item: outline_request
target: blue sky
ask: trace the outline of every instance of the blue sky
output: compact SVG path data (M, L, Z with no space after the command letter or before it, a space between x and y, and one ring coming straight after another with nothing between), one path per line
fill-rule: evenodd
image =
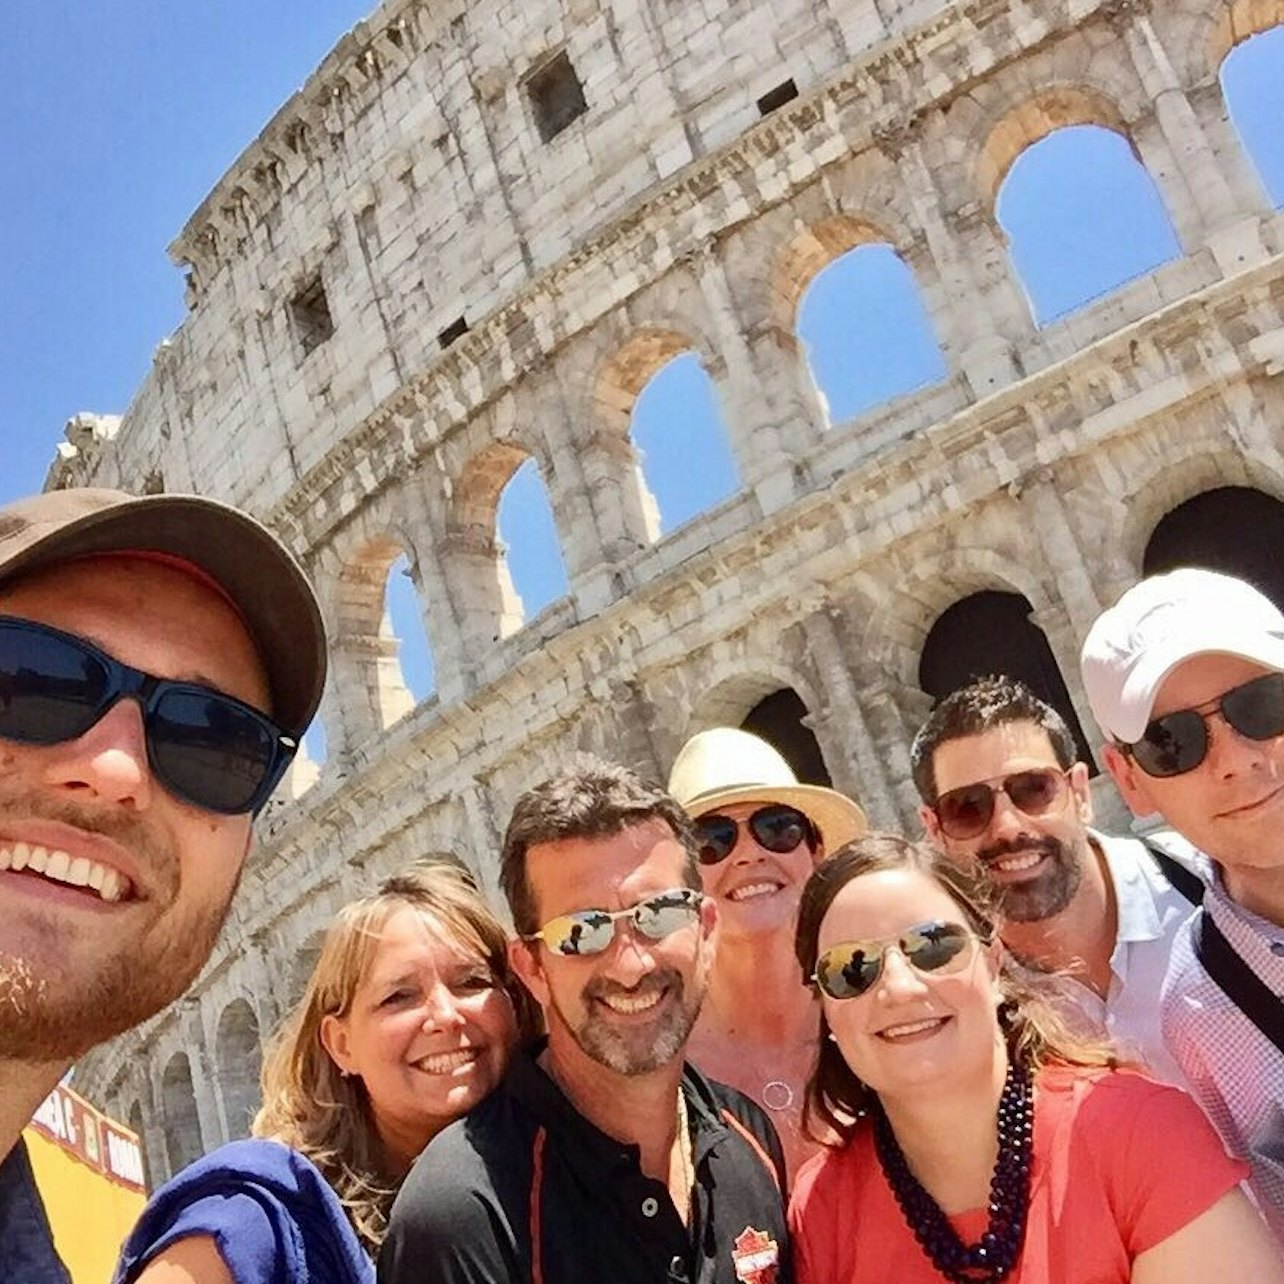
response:
M164 250L218 178L347 29L370 12L372 0L296 2L115 0L109 5L43 0L6 16L0 46L0 109L9 128L0 155L0 434L0 502L40 488L66 419L79 410L121 413L150 367L152 350L182 319L182 278ZM1177 253L1165 212L1121 140L1100 130L1069 130L1050 137L1017 160L998 209L1037 317L1045 322ZM799 326L833 422L942 375L930 325L904 266L883 248L866 246L820 275L804 300ZM692 357L668 366L643 393L634 433L667 531L734 492L737 484L715 393ZM1233 113L1275 205L1284 199L1284 29L1248 41L1231 55L1228 93ZM515 582L530 616L565 588L553 527L535 475L525 468L506 491L499 518ZM420 696L431 688L431 665L406 577L392 574L390 605L410 687Z

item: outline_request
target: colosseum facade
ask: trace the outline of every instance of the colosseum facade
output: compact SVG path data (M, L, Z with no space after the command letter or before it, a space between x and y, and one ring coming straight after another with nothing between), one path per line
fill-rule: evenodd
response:
M1150 567L1198 546L1202 531L1260 533L1284 508L1284 230L1230 121L1218 70L1237 43L1284 21L1282 0L488 0L389 0L340 43L219 182L170 249L187 273L189 311L124 416L73 419L48 484L201 491L252 509L288 540L314 578L332 635L324 762L301 760L267 814L219 951L186 999L81 1065L77 1084L144 1132L153 1180L244 1129L255 1097L260 1035L275 1026L314 959L319 928L343 900L411 856L461 856L493 890L499 836L516 794L577 748L603 752L662 776L685 737L705 725L769 718L886 827L913 823L906 747L940 676L999 633L1064 690L1066 709L1089 727L1076 650L1095 613ZM1015 159L1053 131L1090 123L1121 134L1156 186L1181 248L1171 261L1053 322L1036 323L995 214L997 193ZM944 359L945 377L844 423L829 423L796 332L801 295L827 263L864 244L887 244L912 273ZM740 483L732 497L661 538L629 428L638 392L671 356L693 351L719 393ZM527 621L495 529L499 493L524 460L534 460L550 499L570 588ZM414 702L383 609L388 567L405 554L436 663L436 693Z

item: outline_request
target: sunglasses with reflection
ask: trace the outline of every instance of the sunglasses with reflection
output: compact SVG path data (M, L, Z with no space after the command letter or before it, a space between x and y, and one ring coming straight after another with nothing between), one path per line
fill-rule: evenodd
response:
M588 956L604 953L612 944L620 921L627 920L636 932L652 941L660 941L698 921L703 898L702 894L690 888L677 888L658 893L622 910L585 909L557 917L544 924L539 930L523 938L528 941L541 941L551 952L564 956Z
M925 974L949 974L961 971L970 960L973 944L987 943L962 924L943 920L930 920L911 927L894 939L845 942L834 944L818 958L812 979L823 993L836 1000L854 999L870 990L881 975L887 953L895 948L916 971Z

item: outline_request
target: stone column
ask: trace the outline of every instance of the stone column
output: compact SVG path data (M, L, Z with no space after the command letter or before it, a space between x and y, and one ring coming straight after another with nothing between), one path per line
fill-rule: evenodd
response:
M800 345L795 336L763 329L747 337L725 267L713 253L700 253L693 264L708 311L712 339L725 367L722 379L726 389L727 426L743 482L758 495L763 511L769 513L789 503L796 491L792 460L820 438L821 420L819 405Z
M937 339L951 369L962 372L975 396L982 397L1017 380L1022 374L1016 355L1017 349L1036 334L1033 318L1024 294L1013 273L1005 236L992 215L975 200L950 211L936 178L912 132L903 137L880 137L880 147L897 165L935 268L940 288L925 290L925 301L931 313Z
M809 654L821 681L826 706L810 717L819 738L835 755L828 758L836 788L861 804L873 829L896 829L898 818L894 790L886 772L884 759L871 733L853 675L846 662L838 621L841 613L833 605L822 601L800 621Z
M1161 190L1183 247L1189 252L1207 243L1225 273L1266 256L1253 218L1247 222L1167 53L1143 7L1126 4L1112 23L1122 36L1147 96L1153 104L1153 118L1136 123L1135 138L1144 164Z
M914 736L931 709L931 699L924 692L908 687L887 673L878 673L861 684L858 671L858 698L867 718L890 786L897 828L907 836L921 835L922 827L917 814L919 799L912 777L909 750Z

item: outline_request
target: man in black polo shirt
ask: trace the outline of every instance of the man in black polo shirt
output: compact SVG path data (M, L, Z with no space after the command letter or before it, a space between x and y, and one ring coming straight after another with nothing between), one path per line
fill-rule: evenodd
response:
M700 896L696 845L689 819L672 798L625 769L584 759L573 771L545 782L519 799L504 841L501 879L521 939L512 945L513 966L544 1009L548 1039L518 1056L493 1097L435 1138L416 1164L397 1199L378 1269L382 1284L574 1284L599 1279L642 1284L789 1284L791 1277L782 1200L784 1163L776 1133L761 1110L735 1091L709 1082L682 1060L703 995L712 958L713 903Z

